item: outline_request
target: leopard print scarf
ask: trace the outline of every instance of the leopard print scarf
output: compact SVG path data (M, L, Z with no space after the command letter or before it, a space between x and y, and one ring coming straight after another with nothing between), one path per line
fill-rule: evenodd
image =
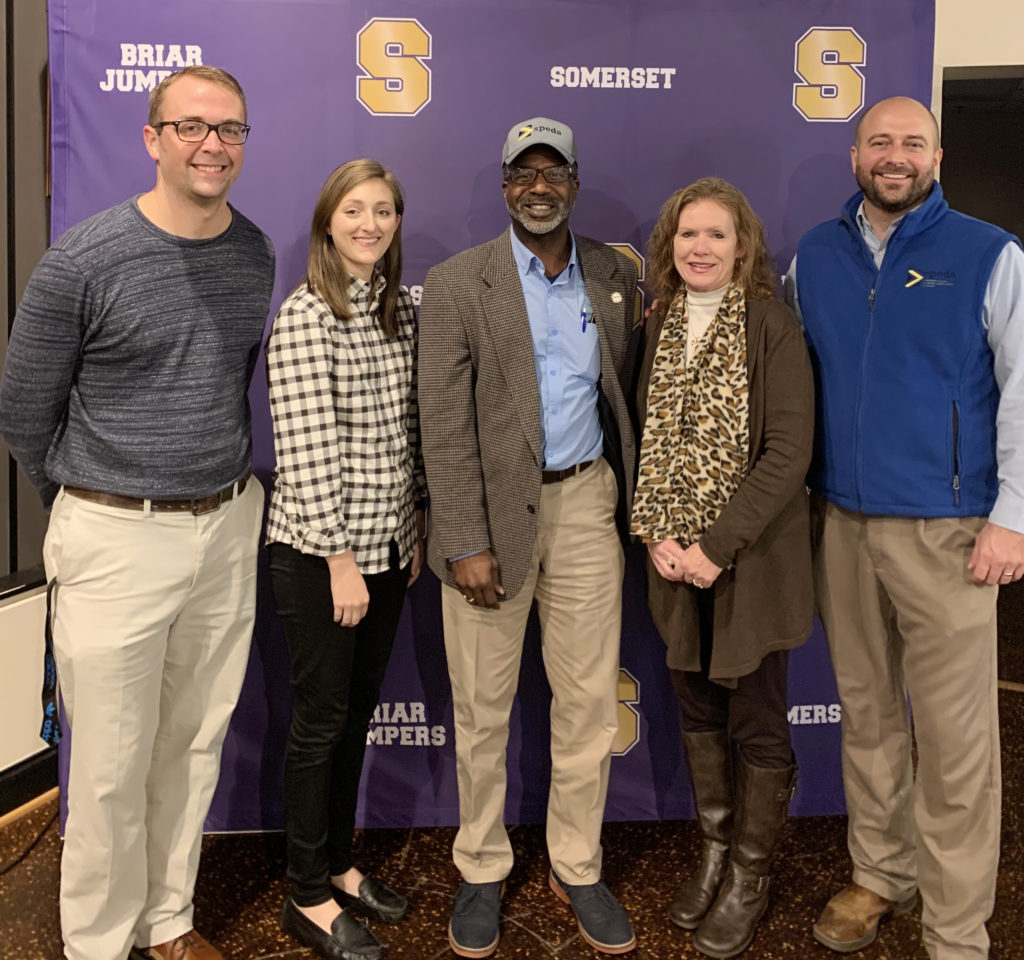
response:
M737 489L746 471L749 444L747 355L744 293L734 282L727 289L713 322L696 344L688 365L686 358L688 315L685 284L681 287L668 309L652 367L630 532L648 542L678 537L686 547L695 542L713 523Z

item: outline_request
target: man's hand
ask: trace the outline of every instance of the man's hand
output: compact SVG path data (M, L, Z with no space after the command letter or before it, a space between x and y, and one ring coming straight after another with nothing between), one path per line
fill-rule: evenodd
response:
M454 561L450 564L459 590L469 604L494 609L499 608L499 599L505 595L499 579L498 563L489 548L466 557Z
M659 299L655 298L650 305L650 306L645 309L638 325L644 327L651 314L656 311L659 303Z
M1021 579L1024 574L1024 535L1004 527L987 522L977 537L968 567L975 584L1004 585Z
M654 541L647 543L647 550L656 570L664 579L672 581L683 581L683 569L684 553L683 549L675 539L667 539L662 541Z
M365 615L368 609L369 597L365 582L355 560L353 551L349 551L326 558L329 567L334 621L345 627L354 627Z

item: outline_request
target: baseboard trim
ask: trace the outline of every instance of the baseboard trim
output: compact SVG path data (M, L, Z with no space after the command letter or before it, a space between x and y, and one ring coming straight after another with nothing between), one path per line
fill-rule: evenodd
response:
M31 756L0 773L0 818L16 810L57 787L58 780L57 747L53 746Z
M0 817L0 829L1 829L42 807L52 802L59 800L59 787L55 787L50 790L29 801L21 806Z

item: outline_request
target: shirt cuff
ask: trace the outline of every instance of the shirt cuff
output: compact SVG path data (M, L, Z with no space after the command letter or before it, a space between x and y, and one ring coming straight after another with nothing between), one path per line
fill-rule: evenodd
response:
M451 564L457 561L485 551L490 549L489 545L476 550L475 550L449 558L447 563Z
M988 522L1024 535L1024 504L1020 499L1003 490L998 496L995 504L988 518Z
M340 530L329 536L314 530L299 530L294 532L299 541L295 548L302 553L314 556L326 557L344 553L352 549L350 541L345 530Z

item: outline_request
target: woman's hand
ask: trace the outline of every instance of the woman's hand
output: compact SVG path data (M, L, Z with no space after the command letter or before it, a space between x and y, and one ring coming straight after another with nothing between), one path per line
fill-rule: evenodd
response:
M421 572L425 556L425 511L418 508L415 512L415 538L410 575L407 586L411 586L417 579Z
M682 554L682 580L699 588L705 588L710 587L722 572L722 568L710 561L697 543L692 543Z
M425 542L422 537L417 536L414 545L410 575L407 586L411 586L418 578L421 572L424 560L425 550Z
M664 579L672 581L681 581L683 577L683 566L685 558L685 554L679 543L674 538L661 541L655 541L647 543L647 550L657 571Z
M369 598L364 579L356 563L353 552L349 550L344 553L325 558L329 567L334 621L345 627L354 627L365 615L368 608Z

